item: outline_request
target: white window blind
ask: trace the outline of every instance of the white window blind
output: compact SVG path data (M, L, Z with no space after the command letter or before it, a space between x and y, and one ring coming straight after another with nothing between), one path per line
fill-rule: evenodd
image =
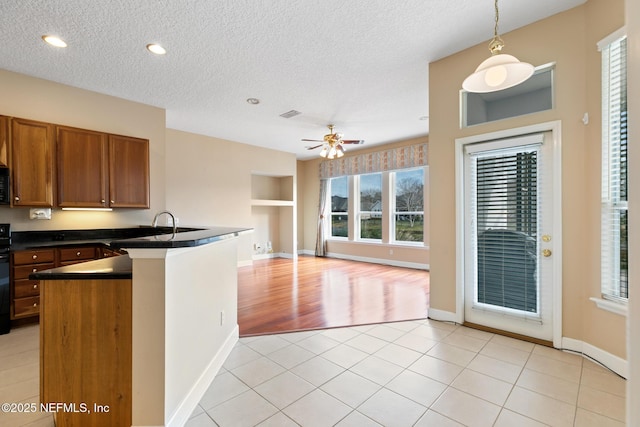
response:
M628 215L627 192L627 77L626 69L627 45L625 31L621 29L598 44L602 55L602 202L601 225L601 280L603 297L626 300L628 296L628 242L627 219Z
M475 249L476 279L476 304L508 311L514 310L535 315L539 313L537 238L539 223L538 201L540 184L538 170L539 144L526 147L496 150L480 153L471 153L471 213L475 227L472 233L472 244Z

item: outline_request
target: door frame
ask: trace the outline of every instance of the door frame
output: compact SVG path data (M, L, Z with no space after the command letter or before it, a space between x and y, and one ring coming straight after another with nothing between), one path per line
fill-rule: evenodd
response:
M465 275L465 239L464 220L465 212L464 175L464 147L469 144L489 141L499 139L516 137L528 134L550 132L553 156L553 193L551 211L554 230L554 235L550 244L556 261L554 265L552 289L552 299L553 345L557 348L562 348L562 192L561 121L557 120L521 127L502 130L455 139L455 201L456 223L456 306L455 321L460 324L464 323L465 285L464 281Z

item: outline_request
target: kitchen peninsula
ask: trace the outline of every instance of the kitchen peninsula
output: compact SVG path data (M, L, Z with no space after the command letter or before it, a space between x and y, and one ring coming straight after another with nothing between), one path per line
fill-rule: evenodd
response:
M171 233L110 241L110 248L127 250L129 256L114 257L34 273L29 278L41 281L41 399L43 403L53 402L86 403L91 413L58 412L57 425L96 425L179 426L185 423L238 339L237 310L237 236L250 229L217 227L177 233ZM101 411L107 405L110 411Z

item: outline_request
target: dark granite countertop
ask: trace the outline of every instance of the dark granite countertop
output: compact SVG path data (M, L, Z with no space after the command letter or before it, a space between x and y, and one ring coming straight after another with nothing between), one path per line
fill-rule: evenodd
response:
M236 236L252 229L225 227L179 227L175 236L171 227L160 227L140 226L125 228L76 230L21 231L12 233L12 239L11 250L18 250L72 246L79 246L102 245L115 248L173 248L198 246L222 239Z
M76 246L101 244L116 249L164 249L194 247L234 237L252 230L246 228L226 227L190 228L178 227L178 232L174 234L171 227L160 227L156 228L142 226L130 228L24 232L17 232L12 235L12 240L11 250L19 250L52 247ZM30 279L37 280L109 279L124 279L132 277L131 259L127 255L123 255L46 270L30 274Z
M60 267L29 274L30 280L79 280L102 279L132 279L132 261L128 256L125 255L121 256L117 256Z
M122 249L133 248L149 249L158 248L174 248L193 247L203 245L225 239L236 237L242 233L251 231L252 229L231 227L210 227L198 230L181 232L174 234L170 232L166 234L161 234L128 239L111 241L109 245L114 248Z

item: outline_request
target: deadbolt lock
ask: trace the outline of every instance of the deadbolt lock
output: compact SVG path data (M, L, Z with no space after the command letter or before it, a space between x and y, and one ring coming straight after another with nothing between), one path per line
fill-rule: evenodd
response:
M551 236L549 235L543 235L542 238L543 241L546 242L550 242L551 240Z

